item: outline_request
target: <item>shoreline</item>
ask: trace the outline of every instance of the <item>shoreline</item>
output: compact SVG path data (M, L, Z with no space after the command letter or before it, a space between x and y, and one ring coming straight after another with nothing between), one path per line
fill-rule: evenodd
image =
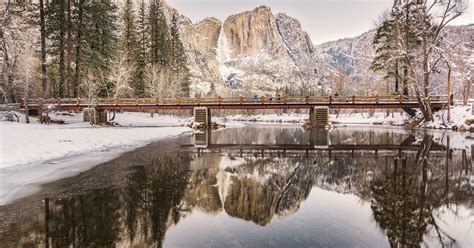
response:
M106 150L85 153L38 161L25 165L9 167L0 170L0 178L2 179L0 183L0 206L5 206L13 203L18 200L40 193L45 185L58 181L76 176L86 172L96 167L114 160L123 155L153 144L168 143L190 135L190 130L179 134L165 137L161 137L141 144L136 144L132 146L120 146L110 147Z

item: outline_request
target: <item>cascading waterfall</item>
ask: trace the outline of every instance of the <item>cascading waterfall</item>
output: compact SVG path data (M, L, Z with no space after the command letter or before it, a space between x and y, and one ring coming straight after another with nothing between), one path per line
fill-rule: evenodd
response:
M227 63L231 60L231 56L232 52L228 43L224 30L224 24L222 24L219 35L218 40L216 52L216 58L219 65L219 70L223 80L227 80L228 76L232 73L232 69Z

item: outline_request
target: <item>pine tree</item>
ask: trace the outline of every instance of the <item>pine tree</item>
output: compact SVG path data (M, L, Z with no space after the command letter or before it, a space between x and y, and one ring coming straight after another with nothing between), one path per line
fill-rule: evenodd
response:
M372 70L377 71L383 71L385 74L384 78L387 79L394 78L395 82L395 92L399 92L399 56L397 56L397 52L400 48L398 45L397 37L396 33L398 28L397 25L397 21L396 17L391 16L391 18L384 21L377 29L374 37L373 44L376 53L372 63Z
M47 96L47 79L46 58L46 37L47 35L46 30L45 17L45 13L44 0L39 0L40 28L41 50L41 94L40 94L42 98L46 98Z
M138 43L137 39L136 26L135 27L136 22L135 13L133 7L133 0L126 0L123 7L122 14L121 18L122 18L123 29L121 35L121 52L125 54L127 63L132 64L135 58L137 51L137 47Z
M64 0L52 0L47 7L46 13L47 17L46 21L47 31L47 35L50 41L51 47L49 50L50 56L54 58L53 62L50 66L55 70L51 72L50 78L54 79L53 80L52 85L53 97L63 97L65 88L64 89L65 77L65 66L66 68L65 59L65 44L66 24L67 22L65 12L65 4Z
M72 85L73 89L73 96L78 98L79 94L80 82L82 78L82 73L81 75L82 70L83 54L83 47L82 43L84 42L83 38L84 10L84 0L78 0L76 8L77 15L76 22L76 37L75 60L75 72L73 81Z
M144 78L144 68L146 65L142 59L140 53L142 53L141 48L141 44L138 38L138 32L136 27L140 26L141 29L145 25L144 20L137 21L133 7L133 0L126 0L123 9L122 13L122 17L123 29L121 37L121 52L125 57L126 66L131 67L132 75L129 84L133 89L136 97L144 97L145 90L143 78ZM144 12L144 2L142 1L141 11ZM140 16L142 19L144 16ZM140 13L142 15L145 13Z
M65 88L65 96L67 97L71 97L72 95L72 58L73 42L72 31L73 33L72 18L72 0L67 0L66 13L67 11L67 23L66 28L67 32L66 53L66 74L65 79L66 77Z
M181 88L181 94L184 96L189 96L190 92L189 71L187 67L187 59L184 47L180 37L178 25L178 19L176 15L173 15L171 23L171 29L170 27L171 37L171 57L173 62L172 65L173 70L176 75L176 79L180 82Z
M150 39L150 62L153 64L159 64L163 66L170 66L170 48L169 29L166 20L166 18L162 10L163 4L161 0L151 0L150 4L149 17Z
M145 80L146 76L147 56L148 47L149 43L149 39L148 30L149 32L147 17L147 13L145 0L142 0L140 4L137 21L137 29L138 43L136 55L136 63L133 77L134 81L134 85L135 93L137 97L146 97L146 84Z
M83 49L81 49L82 62L80 74L84 75L88 75L95 80L100 81L100 96L107 96L111 89L111 83L107 80L110 73L110 62L116 54L118 41L117 32L117 6L110 0L105 0L101 1L84 1L82 6L83 10L83 20L81 40L76 41L82 43Z
M381 24L377 29L374 38L373 43L376 53L371 68L375 71L381 71L385 73L385 79L394 79L395 85L395 92L399 92L400 86L400 82L403 78L402 93L404 95L408 95L408 87L407 58L404 53L411 54L411 51L416 50L419 46L419 42L416 36L416 32L412 27L417 25L414 21L413 15L417 5L410 2L402 4L398 1L395 1L393 8L389 15ZM403 76L399 74L400 68L403 68L404 72Z

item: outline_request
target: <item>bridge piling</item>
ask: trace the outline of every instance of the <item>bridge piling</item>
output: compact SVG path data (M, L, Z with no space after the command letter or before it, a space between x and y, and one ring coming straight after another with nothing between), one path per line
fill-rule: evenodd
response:
M329 107L315 107L310 109L309 117L310 121L310 124L312 128L325 128L329 126Z
M204 128L210 128L211 126L211 111L209 108L205 107L196 107L193 112L194 114L194 123L198 124L202 124L206 127Z
M83 111L83 122L88 122L94 125L98 125L108 123L107 112L104 110L93 108L84 108Z

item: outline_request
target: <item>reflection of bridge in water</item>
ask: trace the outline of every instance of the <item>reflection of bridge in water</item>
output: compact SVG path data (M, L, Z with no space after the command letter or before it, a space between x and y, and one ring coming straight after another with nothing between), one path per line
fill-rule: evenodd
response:
M263 156L274 155L286 157L299 156L303 156L326 155L330 157L335 156L356 156L356 154L366 156L371 156L400 157L404 154L410 152L420 152L424 145L415 143L414 137L410 136L399 144L336 144L331 142L328 130L312 129L309 133L310 139L308 143L304 144L244 144L222 143L212 143L212 131L194 134L194 144L184 145L185 148L193 148L196 153L219 153L224 152L231 155L243 157L248 155L255 156ZM445 146L433 143L430 148L431 155L439 154L444 157L447 150Z

